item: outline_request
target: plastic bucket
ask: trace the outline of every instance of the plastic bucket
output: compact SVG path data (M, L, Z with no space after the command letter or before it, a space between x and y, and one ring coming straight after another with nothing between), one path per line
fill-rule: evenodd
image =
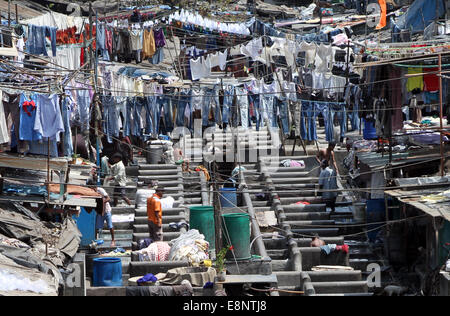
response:
M237 192L236 188L221 188L220 191L220 201L222 208L233 208L237 207L238 203L237 202Z
M205 236L206 241L208 241L210 246L210 253L214 253L215 249L215 230L214 211L214 207L210 206L200 206L196 207L190 207L190 217L189 221L190 229L195 229Z
M163 145L154 145L148 148L147 157L147 163L150 164L158 164L162 161L162 157L164 152L163 147Z
M367 200L367 205L366 212L367 220L366 218L368 224L373 223L381 223L385 221L385 199L374 199L372 200ZM370 242L375 242L377 236L381 229L376 229L382 226L382 224L378 224L376 225L368 225L367 230L369 231L367 234Z
M372 140L377 139L377 135L376 130L374 123L367 121L364 118L364 123L363 136L365 140Z
M122 286L122 263L120 258L95 258L93 261L93 287L107 287Z
M251 258L250 249L250 215L243 213L231 213L222 215L222 231L224 247L229 246L233 246L234 257L232 251L227 252L226 258L232 260L247 260Z

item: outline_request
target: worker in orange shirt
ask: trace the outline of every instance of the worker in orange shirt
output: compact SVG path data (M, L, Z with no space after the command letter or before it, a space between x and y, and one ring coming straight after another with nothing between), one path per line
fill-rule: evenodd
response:
M154 242L163 240L162 221L162 207L161 200L164 194L164 188L158 187L155 194L151 197L147 199L147 210L149 233L150 237Z

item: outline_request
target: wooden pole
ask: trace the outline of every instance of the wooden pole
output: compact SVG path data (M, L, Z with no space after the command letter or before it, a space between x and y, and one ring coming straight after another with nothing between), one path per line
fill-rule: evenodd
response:
M16 5L15 3L15 8L16 18L16 22L18 25L19 21L18 6L17 3Z

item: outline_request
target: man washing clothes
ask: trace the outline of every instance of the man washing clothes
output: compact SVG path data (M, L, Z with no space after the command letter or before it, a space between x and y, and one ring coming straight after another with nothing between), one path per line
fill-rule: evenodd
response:
M162 205L161 200L164 194L164 188L158 187L155 194L151 197L147 199L147 212L149 232L150 238L154 241L163 241L162 220Z
M332 142L330 142L328 148L319 150L319 151L316 157L317 161L321 164L322 160L327 160L328 164L331 165L331 161L334 168L338 176L339 174L339 170L337 166L334 150L336 146L336 143Z
M333 169L329 167L328 160L324 159L321 164L321 172L319 178L319 189L325 191L318 193L322 195L322 199L326 204L327 207L331 208L331 214L335 214L335 209L336 199L338 194L337 189L338 189L337 182L337 173Z

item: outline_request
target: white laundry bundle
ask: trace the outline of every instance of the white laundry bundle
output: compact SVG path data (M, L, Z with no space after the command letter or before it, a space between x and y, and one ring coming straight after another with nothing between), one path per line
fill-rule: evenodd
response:
M204 260L209 259L208 252L209 247L209 243L205 239L204 235L200 234L198 230L191 230L181 235L179 238L172 241L172 246L169 257L169 261L187 261L192 264L193 263L199 263Z
M150 246L144 249L138 251L139 257L139 261L145 261L156 262L167 261L169 257L169 255L171 248L168 243L164 242L155 242L151 244L150 245Z
M46 282L40 279L35 281L33 281L25 277L19 275L13 274L6 270L0 269L0 291L3 291L7 292L12 291L22 291L27 292L25 291L41 294L45 294L51 292Z

